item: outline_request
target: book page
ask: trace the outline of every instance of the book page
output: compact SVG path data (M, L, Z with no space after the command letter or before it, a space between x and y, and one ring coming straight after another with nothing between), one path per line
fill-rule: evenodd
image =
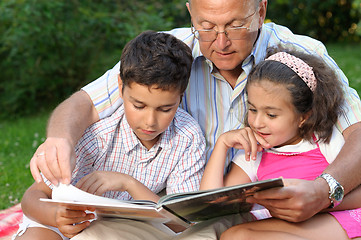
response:
M75 206L80 206L95 207L96 216L112 218L121 218L162 223L172 222L185 227L190 226L187 222L180 219L162 208L157 208L155 203L151 201L143 200L124 201L124 200L113 199L94 195L81 190L72 185L59 184L59 186L53 189L52 198L54 199L40 199L41 201L56 204Z
M53 200L81 202L95 203L100 204L118 204L122 203L129 204L141 204L154 206L156 204L152 202L144 200L136 200L126 201L117 199L113 199L105 197L95 195L84 191L70 184L68 185L60 183L59 185L53 188L52 194L52 198Z

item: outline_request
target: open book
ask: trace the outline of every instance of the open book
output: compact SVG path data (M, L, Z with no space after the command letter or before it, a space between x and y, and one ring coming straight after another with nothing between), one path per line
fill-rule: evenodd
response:
M283 186L283 182L281 178L272 179L233 186L208 190L166 195L160 198L160 200L156 203L149 201L136 200L132 201L124 201L97 196L83 191L71 185L65 185L61 184L57 187L53 189L52 199L40 199L43 201L64 204L88 206L95 207L98 216L107 217L116 217L165 223L171 222L179 224L185 227L192 223L227 215L243 212L249 212L253 206L245 201L247 197L253 195L256 191Z

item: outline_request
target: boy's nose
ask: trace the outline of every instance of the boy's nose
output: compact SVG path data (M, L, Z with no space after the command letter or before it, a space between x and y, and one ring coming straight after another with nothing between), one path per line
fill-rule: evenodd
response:
M153 111L149 111L146 115L145 122L146 126L151 127L155 125L156 125L156 113Z

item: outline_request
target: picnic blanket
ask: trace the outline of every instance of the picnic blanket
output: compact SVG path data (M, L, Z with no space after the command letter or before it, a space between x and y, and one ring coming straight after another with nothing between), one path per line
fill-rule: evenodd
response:
M0 210L0 240L10 240L13 234L18 230L19 224L21 222L22 218L22 212L20 203L9 208L4 210Z

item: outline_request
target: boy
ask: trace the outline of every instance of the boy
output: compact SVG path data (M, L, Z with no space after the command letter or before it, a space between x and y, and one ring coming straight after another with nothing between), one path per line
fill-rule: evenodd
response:
M192 60L191 52L187 45L168 34L148 31L141 34L126 45L121 56L121 64L118 82L122 100L124 104L111 116L94 124L86 130L76 146L76 165L72 175L72 184L91 193L117 199L143 199L156 201L160 198L156 194L166 187L167 194L177 192L184 192L198 190L199 184L205 165L205 141L199 126L194 119L184 111L178 107L188 82ZM94 214L85 214L85 208L58 207L44 202L40 202L39 198L51 198L52 186L46 179L45 182L35 183L25 192L22 202L24 221L20 226L16 239L65 239L76 235L90 224L89 220L94 218Z

